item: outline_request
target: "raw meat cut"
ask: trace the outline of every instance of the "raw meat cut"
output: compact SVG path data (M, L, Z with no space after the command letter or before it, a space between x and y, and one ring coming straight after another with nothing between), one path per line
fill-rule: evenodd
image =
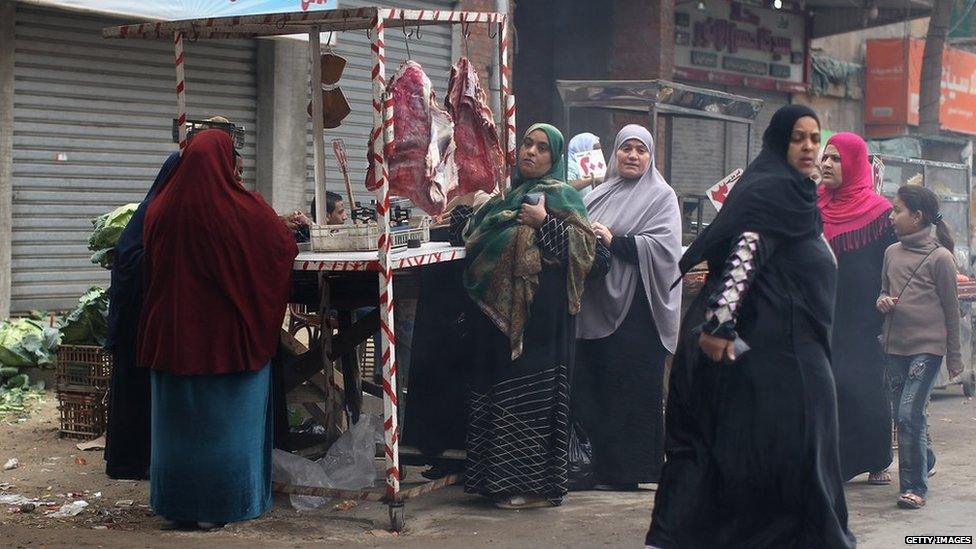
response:
M453 123L450 114L438 105L431 83L419 63L406 60L387 85L387 94L393 98L393 146L387 157L391 193L406 198L429 215L437 216L443 213L447 204L448 196L457 185L457 167L454 160L455 148ZM378 188L372 157L368 152L369 164L366 187L371 190ZM373 143L371 138L369 146L371 152Z
M488 106L487 95L481 87L477 73L467 58L461 57L452 69L446 101L446 106L454 121L454 138L457 148L455 156L458 172L458 186L450 194L449 198L459 195L464 195L480 190L491 194L504 180L504 154L502 150L491 110Z

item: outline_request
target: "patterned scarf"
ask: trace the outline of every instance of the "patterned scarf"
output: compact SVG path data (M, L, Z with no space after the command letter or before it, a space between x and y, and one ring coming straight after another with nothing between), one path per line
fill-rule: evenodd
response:
M544 192L546 209L550 215L562 220L568 228L567 293L570 315L579 311L585 279L591 267L595 253L595 236L588 221L585 207L578 193L565 183L564 141L560 132L551 125L537 124L529 128L525 135L540 129L548 135L553 167L539 179L523 179L517 172L514 178L515 186L503 195L496 195L472 216L465 231L467 266L464 273L464 285L470 296L479 307L510 340L513 361L522 354L522 338L532 302L539 285L539 277L546 259L541 252L536 229L519 224L516 219L526 194Z

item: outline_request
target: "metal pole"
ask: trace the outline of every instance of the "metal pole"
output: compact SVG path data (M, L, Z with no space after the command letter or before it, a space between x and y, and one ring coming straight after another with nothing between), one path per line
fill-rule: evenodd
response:
M327 213L327 203L326 190L324 136L322 104L321 73L322 75L321 58L320 27L316 26L309 33L309 50L311 66L311 73L310 77L312 112L315 194L316 208L315 214L317 223L326 225Z
M384 32L384 19L379 13L374 21L371 36L371 47L373 60L372 81L373 101L372 162L379 185L376 192L377 204L376 208L379 231L378 241L380 330L384 401L384 444L387 480L386 492L390 503L396 502L400 489L400 478L398 448L398 398L396 374L397 369L395 348L393 275L389 256L391 249L390 224L390 189L388 175L387 156L392 147L393 129L393 100L386 94Z
M176 75L177 111L177 116L179 143L179 147L181 151L187 146L187 131L185 125L187 116L186 112L185 91L185 80L184 59L183 42L184 36L182 32L176 32L174 35L174 60Z

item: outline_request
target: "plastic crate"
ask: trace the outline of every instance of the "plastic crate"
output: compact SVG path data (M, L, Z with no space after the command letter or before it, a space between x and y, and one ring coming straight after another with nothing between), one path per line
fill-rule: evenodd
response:
M311 251L316 252L357 251L374 251L378 249L379 226L375 224L366 225L314 225L310 227ZM391 228L391 246L395 248L407 246L409 239L419 239L421 243L430 241L430 217L425 217L417 222L416 226Z
M69 438L87 440L98 437L105 432L107 423L107 393L85 392L66 392L58 391L60 418L60 425L59 436L63 438Z
M108 391L112 366L112 354L99 346L81 345L60 345L57 352L56 381L58 391L81 393L80 392L104 393Z

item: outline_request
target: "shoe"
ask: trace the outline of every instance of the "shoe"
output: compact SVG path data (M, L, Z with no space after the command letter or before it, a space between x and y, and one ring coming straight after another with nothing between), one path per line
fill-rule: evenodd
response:
M226 523L221 523L205 522L201 521L196 523L197 527L201 530L206 531L210 531L220 529L224 527Z
M926 502L924 498L918 495L908 492L910 493L904 493L900 495L897 501L897 507L905 509L919 509L925 506Z
M933 466L932 468L928 470L927 476L930 478L934 476L936 473L937 472L935 467Z
M871 485L887 485L891 484L892 480L891 474L886 470L881 471L871 472L868 476L867 483Z
M453 464L449 465L441 464L436 464L423 471L420 475L429 480L438 480L452 474L464 474L464 464Z
M593 486L593 490L604 491L621 492L636 491L640 488L637 483L630 483L612 484L598 483Z
M519 495L507 497L495 501L495 506L502 509L516 510L523 509L540 508L553 507L554 505L547 500L539 496L527 495L528 496Z
M160 530L167 531L190 531L197 528L197 523L190 521L177 521L166 519L165 518Z

